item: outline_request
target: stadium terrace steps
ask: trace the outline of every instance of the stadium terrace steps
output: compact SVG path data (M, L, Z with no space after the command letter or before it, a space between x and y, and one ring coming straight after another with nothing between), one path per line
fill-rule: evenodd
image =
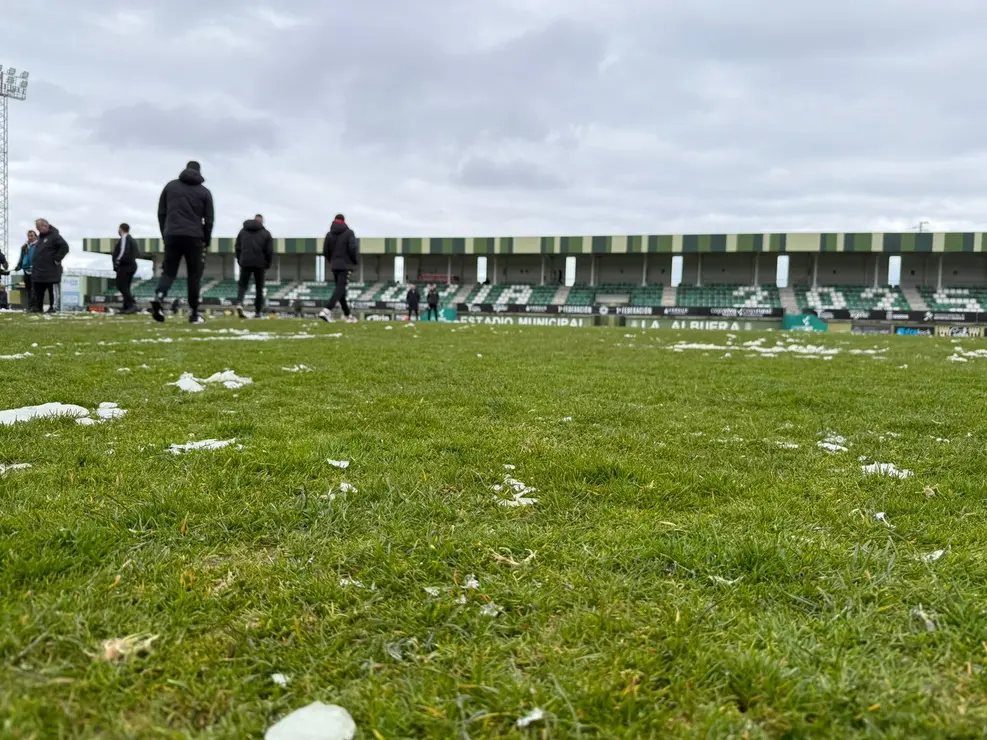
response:
M794 290L799 312L811 309L818 310L856 310L879 311L895 310L904 311L911 310L908 301L898 288L851 285L821 286L814 288L805 285L795 286Z
M552 303L554 305L564 305L567 303L570 290L569 286L559 286L556 291Z
M661 302L661 307L673 307L676 305L677 293L677 288L673 287L670 285L666 285L663 290Z
M779 296L782 307L787 314L798 314L802 313L799 308L793 288L789 287L779 289Z
M918 311L929 311L929 306L916 286L902 286L901 290L906 300L913 310Z

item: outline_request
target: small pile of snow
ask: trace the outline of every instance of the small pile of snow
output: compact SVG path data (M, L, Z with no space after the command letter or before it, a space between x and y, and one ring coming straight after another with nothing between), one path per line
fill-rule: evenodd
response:
M314 702L288 715L265 731L264 740L354 740L357 730L355 722L347 710L336 705L327 705L320 702Z
M165 385L175 386L184 391L196 393L205 391L205 385L216 384L221 384L228 389L236 390L253 383L252 379L238 376L231 370L227 370L221 373L216 373L205 379L196 378L192 373L183 373L177 381Z
M887 463L872 463L874 464L862 466L862 471L868 475L878 475L888 477L895 477L903 479L909 478L913 475L912 471L897 468L893 464Z
M22 463L15 463L17 464L5 465L0 464L0 477L5 476L7 472L14 471L30 469L32 467L30 464Z
M235 443L237 439L233 439L220 441L213 439L209 439L196 442L192 442L182 445L171 445L167 451L176 455L198 450L215 450L227 447Z
M875 519L885 524L889 528L895 528L887 519L885 512L879 512L875 514Z
M271 680L277 685L282 688L287 686L289 682L288 676L280 673L275 673L270 676Z
M519 729L525 729L532 725L545 719L545 711L539 708L536 708L528 714L520 718L516 722L516 727Z
M34 356L29 352L25 352L17 354L9 355L0 355L0 360L13 360L24 359Z
M78 405L66 404L54 402L40 405L0 411L0 425L11 425L21 422L26 422L38 419L69 418L80 418L89 416L89 410Z
M953 362L959 362L964 363L969 362L967 358L957 355L953 355L949 357L948 356L947 360Z
M499 505L507 507L516 507L529 506L537 503L538 499L526 497L527 495L538 490L528 486L522 482L508 475L504 480L504 486L493 486L492 489L496 492L502 491L505 487L513 489L513 498L507 499L497 496L493 497Z
M847 448L841 445L836 444L824 441L820 441L822 442L817 443L817 446L827 451L831 454L837 454L842 452L846 452L849 450Z
M936 562L945 554L945 550L938 550L928 554L923 555L919 558L922 562L927 563Z
M480 613L485 616L495 617L501 612L502 608L494 602L490 602L480 607Z
M340 461L329 459L327 461L330 466L345 470L349 467L350 463L349 461Z
M312 372L312 369L302 364L291 367L281 367L284 371L293 373L308 372Z
M792 450L795 449L799 449L799 445L795 443L791 442L784 442L778 441L776 443L779 448Z
M462 587L465 590L480 590L480 584L477 578L473 574L469 574L466 578Z

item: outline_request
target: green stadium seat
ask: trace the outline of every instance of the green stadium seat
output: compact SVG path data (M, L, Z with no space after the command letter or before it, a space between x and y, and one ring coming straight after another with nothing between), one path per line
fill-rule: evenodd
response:
M803 285L793 287L798 308L803 311L812 309L817 310L906 311L911 307L899 288L852 285L838 285L813 288Z

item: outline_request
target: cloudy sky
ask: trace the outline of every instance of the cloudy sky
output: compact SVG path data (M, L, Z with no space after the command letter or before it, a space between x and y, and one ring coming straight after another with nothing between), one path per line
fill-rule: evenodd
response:
M987 109L982 92L987 69L987 3L981 0L696 0L674 3L651 0L418 0L290 0L268 5L241 0L77 0L4 0L2 64L30 70L29 100L11 104L12 231L17 238L35 216L45 215L71 239L112 234L123 219L140 235L157 236L155 209L160 188L191 158L199 159L217 205L218 235L233 235L242 220L261 210L278 237L320 235L339 209L363 236L907 229L926 219L937 229L987 228Z

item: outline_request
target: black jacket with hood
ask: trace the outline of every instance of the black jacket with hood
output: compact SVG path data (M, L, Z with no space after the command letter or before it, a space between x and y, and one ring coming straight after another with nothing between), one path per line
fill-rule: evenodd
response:
M409 290L406 297L406 301L409 307L416 309L418 308L420 301L420 294L416 286L412 286Z
M354 232L343 221L334 220L324 242L323 254L331 270L352 270L359 264L359 250Z
M430 307L438 307L440 298L439 293L435 288L428 291L427 298L427 302Z
M119 241L114 247L113 258L113 263L114 271L120 274L134 274L137 269L137 243L130 234L126 234L121 238L124 243L122 252L121 254Z
M69 247L67 243L54 226L49 225L48 234L40 235L34 249L32 261L32 280L37 283L60 283L62 276L62 261L69 251Z
M202 240L206 246L210 245L214 220L214 210L212 194L203 184L204 179L198 170L186 168L177 178L166 185L161 194L158 207L158 219L161 233L164 238L176 236L194 237Z
M249 219L244 222L242 230L238 234L235 244L235 251L237 262L241 268L255 268L270 269L274 253L272 236L257 219Z

